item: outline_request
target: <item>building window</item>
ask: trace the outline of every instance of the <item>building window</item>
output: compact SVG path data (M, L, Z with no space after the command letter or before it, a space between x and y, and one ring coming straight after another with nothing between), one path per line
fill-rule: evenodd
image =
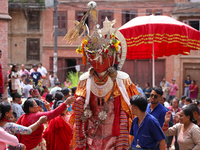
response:
M65 11L59 11L58 14L58 35L62 36L66 34L67 32L67 12Z
M29 10L28 13L27 17L29 18L27 18L28 22L28 31L39 31L40 29L40 11L34 10Z
M200 31L199 28L200 30L200 20L196 20L190 19L192 20L184 20L183 22L189 25L199 31Z
M161 9L155 9L155 15L163 15L163 10ZM153 9L147 9L146 12L147 17L148 15L152 15L152 13Z
M137 14L137 10L133 10L129 11L128 10L124 10L123 12L122 10L122 24L124 24L131 20L132 19L138 16Z
M28 38L27 41L27 61L35 60L39 61L40 59L40 39L36 39Z
M100 10L98 14L99 15L98 18L98 22L100 26L100 28L103 28L103 21L104 23L106 16L110 22L111 21L112 21L114 17L113 11L104 10Z

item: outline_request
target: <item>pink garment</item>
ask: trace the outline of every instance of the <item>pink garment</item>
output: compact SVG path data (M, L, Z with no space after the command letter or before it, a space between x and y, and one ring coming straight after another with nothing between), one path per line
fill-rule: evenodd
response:
M24 71L22 70L20 70L20 74L23 75L24 74L29 76L30 74L28 70L24 69Z
M8 133L2 128L0 126L0 150L7 150L7 145L5 144L13 145L11 146L16 146L20 143L19 142L17 138L16 136L15 138L15 136Z
M176 90L177 92L178 88L177 84L173 84L171 83L170 85L171 89L170 90L170 94L168 95L172 95L175 96L176 94Z
M42 97L45 98L48 93L46 93L48 92L44 93Z
M65 80L64 85L66 87L67 87L71 86L71 82L68 82L68 84Z
M30 76L31 74L31 73L35 72L33 68L30 70Z

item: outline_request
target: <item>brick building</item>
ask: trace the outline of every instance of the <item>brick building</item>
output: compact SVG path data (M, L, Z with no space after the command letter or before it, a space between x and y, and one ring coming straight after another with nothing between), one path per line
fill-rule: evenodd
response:
M12 20L11 19L11 18L8 13L8 0L1 0L0 3L1 8L0 11L0 35L1 33L0 41L1 45L0 48L2 51L2 59L1 57L0 62L2 66L2 68L4 83L6 83L7 75L7 71L8 55L8 21ZM3 99L6 99L7 97L7 89L5 84L4 86L5 90L3 91L5 91L3 97Z
M32 63L42 62L48 71L53 69L53 53L54 45L53 30L54 32L53 23L53 8L47 8L43 9L43 6L37 5L37 7L26 7L26 9L11 7L9 8L9 12L13 19L9 25L9 63L24 63L28 69ZM177 19L191 25L191 19L199 20L198 9L194 14L194 11L187 8L183 11L182 7L192 7L192 5L199 5L199 3L188 2L188 0L142 0L138 1L130 0L110 0L108 1L96 0L99 12L98 20L101 27L106 15L110 21L111 20L116 19L117 21L114 27L119 27L131 19L138 16L150 15L154 9L156 15L163 15L172 16ZM67 72L71 70L75 71L74 65L82 64L82 55L76 54L75 50L81 42L82 38L78 39L73 45L68 44L63 38L67 31L74 26L74 20L80 20L87 10L86 6L89 0L76 0L72 1L64 0L59 0L58 11L58 67L58 76L61 81L65 80ZM170 83L172 78L176 78L179 89L176 96L179 97L183 94L183 84L186 74L190 74L192 78L197 80L197 84L200 86L197 75L193 75L198 73L199 64L198 66L200 56L199 51L192 51L190 55L186 56L182 56L180 55L160 58L156 60L155 64L156 78L156 85L158 85L164 76ZM129 74L133 82L138 82L143 89L146 82L152 82L152 60L127 60L122 70ZM32 11L39 11L39 13L32 13L38 15L37 17L30 19L26 18L29 14L30 9ZM93 24L90 18L86 22L88 25L90 30L93 30ZM36 24L37 29L29 30L29 27L35 27ZM84 66L81 66L81 71L84 71Z
M199 78L200 70L200 51L196 51L192 50L190 54L191 55L184 56L180 55L174 56L174 64L173 66L174 76L177 80L177 83L179 87L179 91L177 96L179 96L179 97L184 94L184 82L186 78L187 75L190 75L192 80L195 80L199 88L200 88L200 76ZM189 25L198 30L200 30L200 13L199 9L200 5L200 0L175 0L176 4L176 5L173 9L171 15L174 18ZM200 89L199 92L200 94Z
M111 20L116 19L117 23L113 26L117 28L121 26L129 20L138 16L149 15L151 14L153 9L155 9L157 15L170 15L170 13L174 4L173 0L164 0L161 2L158 0L150 0L132 1L128 0L118 1L117 2L112 0L105 2L99 1L97 0L97 10L99 10L98 17L98 22L101 27L106 16ZM76 54L75 50L81 42L81 38L72 45L67 44L66 41L62 41L65 34L70 28L74 26L74 20L80 21L81 18L85 13L87 11L86 6L89 1L87 0L75 1L71 2L63 0L60 3L58 7L58 15L59 13L58 22L59 26L58 45L58 67L64 68L72 66L76 64L82 64L82 55ZM44 20L45 29L43 33L43 62L45 62L46 67L51 70L53 67L53 39L52 35L53 29L53 21L48 21L53 19L53 13L52 9L48 9L42 13L44 18L49 18ZM123 70L126 71L134 82L139 82L143 87L146 82L151 82L151 60L143 60L129 61L127 60L124 66ZM156 61L156 66L161 66L157 71L158 78L157 83L165 76L165 69L166 59L161 59ZM90 30L93 30L93 23L90 17L86 22ZM62 70L65 72L60 74L65 74L66 70ZM80 68L83 70L84 66ZM144 65L146 67L140 67ZM145 80L141 79L145 77ZM132 65L131 70L129 69ZM49 58L51 59L44 59Z
M43 13L44 3L41 1L40 3L36 3L36 0L28 1L25 4L26 0L22 1L25 3L21 3L20 0L18 1L10 0L9 3L9 14L13 19L9 24L8 29L9 27L8 38L9 46L8 53L9 51L8 59L8 63L11 64L26 64L26 68L30 68L32 64L41 62L42 52L41 50L42 48L43 24Z

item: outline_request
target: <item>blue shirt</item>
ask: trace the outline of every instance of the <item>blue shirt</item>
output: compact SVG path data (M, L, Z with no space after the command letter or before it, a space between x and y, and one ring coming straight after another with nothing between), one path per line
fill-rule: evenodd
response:
M160 124L161 128L162 127L165 120L165 116L166 112L168 112L166 108L161 104L159 103L153 110L152 112L150 107L151 105L151 103L149 103L147 107L146 112L147 112L152 115L157 119Z
M136 87L137 89L139 93L140 93L145 96L145 94L141 88L137 86Z
M148 99L150 96L150 94L147 94L144 92L151 93L152 89L150 87L148 90L145 88L144 87L143 91Z
M32 72L30 76L33 78L33 82L36 84L34 85L38 85L38 79L39 81L41 76L42 76L40 72L33 72L33 74Z
M130 135L134 136L134 140L131 144L132 147L136 147L137 143L141 148L146 149L148 149L156 147L157 143L162 140L166 138L161 128L157 119L153 116L148 113L147 114L140 126L139 128L138 123L138 119L139 118L135 117L132 123L131 129L130 131Z
M187 81L189 80L185 80L185 84L188 85L192 84L191 83L191 80Z

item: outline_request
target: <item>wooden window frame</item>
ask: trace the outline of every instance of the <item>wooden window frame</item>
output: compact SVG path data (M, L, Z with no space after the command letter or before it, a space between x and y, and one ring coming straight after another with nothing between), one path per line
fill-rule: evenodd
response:
M41 12L37 10L29 10L27 13L27 31L40 31L40 18ZM32 15L36 16L36 19L39 19L35 21L35 24L34 21L33 17L32 19L30 15Z
M27 38L27 42L26 57L27 61L40 61L40 39L38 38ZM33 41L38 41L38 53L36 54L33 54L32 58L33 56L33 59L31 59L31 55L30 52L31 48L30 47L30 42ZM35 49L37 50L35 47L32 49L36 50ZM34 55L35 55L35 59L34 60Z
M189 22L192 21L199 21L199 32L200 30L200 19L186 19L188 20L183 20L183 23L185 23L189 25ZM192 27L192 26L191 25L191 27Z
M98 23L100 26L100 28L103 28L103 21L104 23L106 16L108 19L110 21L114 20L114 11L112 10L99 10L98 15ZM111 18L107 17L108 15L108 13L111 13ZM105 13L104 17L103 19L101 15L104 13Z
M128 22L126 19L126 15L128 11L130 15L129 16L129 21L134 18L138 16L138 10L136 9L132 10L123 10L122 13L122 25ZM135 14L135 17L132 18L131 14L133 14L131 13Z
M58 31L58 36L63 36L67 33L68 21L68 15L67 17L68 13L67 11L58 11ZM65 28L59 28L61 25L62 27L62 23L65 22ZM65 14L65 20L63 20L59 17L62 17L63 14Z

